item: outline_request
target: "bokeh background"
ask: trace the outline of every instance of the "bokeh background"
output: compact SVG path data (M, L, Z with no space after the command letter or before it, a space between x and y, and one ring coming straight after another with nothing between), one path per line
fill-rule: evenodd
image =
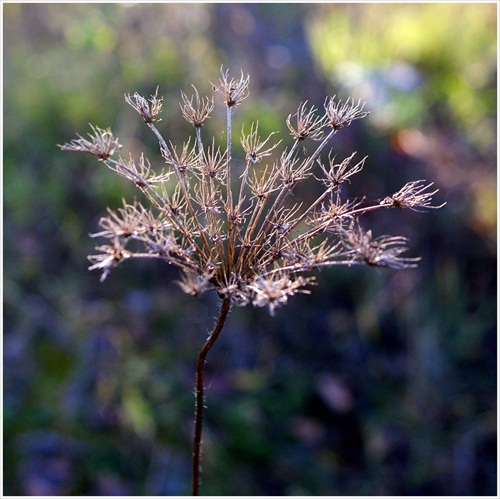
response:
M141 194L88 155L62 153L57 146L89 131L88 123L113 129L127 152L145 151L151 160L158 161L157 145L136 113L124 103L123 94L138 91L147 96L159 85L165 100L161 129L175 144L191 133L179 114L180 89L190 93L192 84L209 95L221 66L251 74L251 96L237 109L235 130L258 118L262 135L278 129L285 144L291 141L283 121L304 99L321 107L326 94L365 100L371 115L338 133L332 147L340 159L355 151L369 156L363 171L354 178L348 194L376 199L392 193L409 180L434 180L445 208L424 214L389 210L365 220L376 234L401 234L411 239L411 254L424 257L418 269L397 272L368 268L333 269L321 272L311 295L297 295L272 318L263 309L234 309L220 339L208 358L203 492L212 495L496 495L496 115L497 13L495 4L292 4L4 4L4 220L4 336L3 340L4 488L5 495L181 495L189 493L195 359L217 312L217 297L189 298L175 285L176 273L160 261L134 262L117 268L102 285L97 273L88 272L86 255L94 251L90 237L107 206L114 207ZM216 112L203 132L223 140L223 124Z

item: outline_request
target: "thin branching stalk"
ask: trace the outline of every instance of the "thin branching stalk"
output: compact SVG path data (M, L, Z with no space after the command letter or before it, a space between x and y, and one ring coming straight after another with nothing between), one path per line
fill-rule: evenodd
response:
M175 173L186 203L188 209L192 218L195 222L197 230L198 230L206 252L205 255L210 251L210 247L200 226L198 218L193 207L186 183L179 170L179 167L165 141L155 126L151 123L147 123L147 124L157 137L159 141L161 150L166 154L168 159L174 168Z
M227 223L227 241L228 239L227 252L228 256L227 263L227 277L229 278L233 270L234 246L235 229L234 226L234 209L232 195L231 167L232 153L232 106L227 105L227 137L226 160L227 164L226 173L226 186L227 194L226 201Z

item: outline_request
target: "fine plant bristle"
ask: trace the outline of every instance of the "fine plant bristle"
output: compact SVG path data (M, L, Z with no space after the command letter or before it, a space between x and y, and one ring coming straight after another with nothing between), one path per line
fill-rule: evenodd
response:
M304 289L313 279L308 274L316 269L338 265L366 265L402 269L414 267L419 258L405 258L407 239L399 236L372 237L372 231L363 229L359 220L363 214L379 209L396 208L418 211L444 206L432 206L432 183L421 180L408 183L392 195L371 204L364 200L347 200L341 188L363 169L366 158L354 159L355 153L342 160L336 160L331 153L324 155L333 136L344 127L367 115L362 103L348 99L344 102L329 98L325 100L323 114L305 101L285 121L294 143L271 163L262 164L275 153L281 141L275 141L273 134L261 138L258 123L252 123L241 130L241 144L246 157L243 172L238 175L233 170L232 143L232 115L249 94L249 75L230 79L229 72L221 69L221 79L213 88L226 108L227 118L226 128L227 144L223 146L202 136L203 122L210 117L215 105L214 97L201 97L195 87L192 97L181 91L181 115L193 126L194 136L178 147L166 140L155 125L159 120L163 100L157 92L148 100L136 93L124 97L156 136L164 163L160 168L153 167L143 154L137 159L112 158L121 145L111 131L93 127L88 139L81 136L60 148L69 151L86 152L96 156L113 171L133 182L145 195L149 202L147 207L137 202L124 205L99 221L101 230L92 236L107 239L109 243L96 247L98 253L89 257L92 264L89 269L102 270L102 281L119 263L134 258L157 258L180 268L181 276L179 283L182 290L194 297L213 289L223 298L234 304L267 307L271 314L297 292L309 292ZM305 181L319 184L323 192L312 202L300 202L292 192ZM307 140L311 141L309 154L301 145Z

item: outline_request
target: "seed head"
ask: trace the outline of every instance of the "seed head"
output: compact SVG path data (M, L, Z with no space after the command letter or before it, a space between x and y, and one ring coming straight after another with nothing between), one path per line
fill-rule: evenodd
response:
M329 168L325 167L320 159L317 161L324 174L324 178L318 179L327 186L332 187L338 186L345 181L349 181L350 177L362 170L366 157L356 164L351 166L351 162L356 153L355 151L352 155L345 159L339 164L334 164L334 159L329 154Z
M276 274L265 278L261 277L257 279L247 287L252 291L252 304L257 307L268 307L271 315L273 316L277 307L286 303L289 297L299 292L309 294L311 291L302 289L306 284L312 280L311 278L306 279L300 276L295 279L291 279L287 273L282 275Z
M180 281L177 281L182 290L186 293L192 296L198 296L208 290L210 285L209 282L212 276L209 274L199 274L193 271L185 269Z
M407 239L401 236L390 236L384 235L377 238L373 239L371 230L365 231L357 222L353 221L347 229L342 229L340 232L345 248L349 251L352 256L352 263L364 263L371 266L384 267L392 268L398 270L415 267L420 258L401 258L399 255L407 251L406 243Z
M181 113L195 127L195 141L188 139L178 148L163 136L153 123L158 120L162 100L155 95L148 101L137 94L125 98L157 137L165 165L158 171L142 154L139 160L112 159L111 155L120 146L110 131L94 127L89 139L80 138L62 146L63 150L88 152L96 156L111 169L134 183L148 199L150 205L134 202L109 213L99 221L101 230L92 236L107 238L108 244L97 247L98 253L89 257L92 269L102 270L102 281L114 267L131 258L155 258L179 268L183 275L179 283L182 290L194 297L210 290L237 305L265 306L273 316L276 309L311 283L310 271L337 265L365 265L398 269L414 268L419 259L401 256L407 251L407 239L400 236L373 237L372 231L361 228L359 218L366 213L393 207L415 210L442 207L430 205L435 192L422 180L409 183L393 195L372 204L365 198L347 200L343 189L364 166L366 158L356 163L354 153L338 164L330 153L326 162L322 157L329 141L340 129L365 116L364 106L349 99L345 103L329 98L325 101L325 115L318 117L316 109L305 102L285 121L294 141L278 158L265 164L280 143L272 144L270 134L263 141L259 135L258 123L252 124L248 133L243 126L241 140L244 157L239 158L231 152L231 122L234 108L247 98L249 77L229 78L229 72L221 70L220 84L214 90L222 94L227 110L226 147L220 146L214 137L208 140L202 136L202 125L214 108L213 98L200 98L197 89L190 99L182 92ZM301 183L302 188L311 176L318 181L301 201L296 188ZM299 146L306 139L317 141L312 153ZM231 172L240 180L240 186L231 185ZM325 137L324 126L332 128Z
M327 123L326 116L320 117L316 115L316 109L313 105L308 111L307 106L307 101L301 104L294 115L289 115L286 121L287 126L292 136L296 139L300 141L308 139L319 140L323 137L323 128ZM292 126L292 117L296 117L296 125Z
M370 113L363 111L364 105L359 100L357 104L355 104L353 99L348 98L344 104L340 99L337 103L334 96L325 100L324 106L330 125L334 130L338 130L346 126L350 125L352 121L362 118L368 115Z
M407 183L406 185L393 195L382 200L381 204L404 209L408 208L414 211L426 211L423 209L438 209L444 206L446 203L436 206L431 205L433 195L440 191L437 189L432 192L424 192L434 184L432 183L426 185L426 180L419 180Z
M158 86L155 93L155 94L150 97L149 102L143 97L136 92L133 96L125 93L125 101L139 113L144 122L148 124L157 121L161 121L158 117L162 107L163 97L158 98Z
M226 105L230 108L239 105L242 101L248 97L249 93L248 89L250 78L249 74L245 77L242 70L241 73L241 77L238 79L231 78L229 81L229 70L224 71L221 66L221 77L219 80L219 86L213 85L213 90L223 94Z
M280 144L280 141L267 149L263 149L274 133L272 133L262 142L258 134L258 123L256 124L252 123L249 135L244 134L244 126L242 130L241 144L246 154L246 160L253 164L260 162L265 157L271 155L272 151Z
M120 149L122 147L112 133L110 128L105 130L96 126L90 125L93 133L88 134L89 139L86 139L79 135L77 135L79 139L74 139L70 142L59 146L63 151L85 152L96 156L101 160L107 160L115 153L116 149Z
M104 245L96 247L96 250L100 251L100 253L95 255L91 255L87 258L94 264L89 267L89 270L102 270L102 273L100 281L103 282L111 270L113 268L120 264L123 260L130 258L132 254L130 252L126 251L122 241L119 237L115 237L113 245Z
M180 105L183 117L196 128L202 127L205 120L210 117L210 115L214 108L214 102L213 98L210 99L205 97L200 99L197 89L193 86L196 95L188 98L184 92L181 92L182 102ZM193 99L195 102L193 105Z

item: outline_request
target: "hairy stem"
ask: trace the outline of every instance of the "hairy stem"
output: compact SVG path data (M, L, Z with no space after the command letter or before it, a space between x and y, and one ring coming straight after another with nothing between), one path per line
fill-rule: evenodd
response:
M198 355L196 375L196 394L195 411L195 425L193 447L192 480L192 496L199 495L200 481L201 440L202 435L203 423L204 395L204 384L203 380L205 361L206 356L218 337L224 325L230 309L230 299L227 298L223 300L216 323L213 329Z

